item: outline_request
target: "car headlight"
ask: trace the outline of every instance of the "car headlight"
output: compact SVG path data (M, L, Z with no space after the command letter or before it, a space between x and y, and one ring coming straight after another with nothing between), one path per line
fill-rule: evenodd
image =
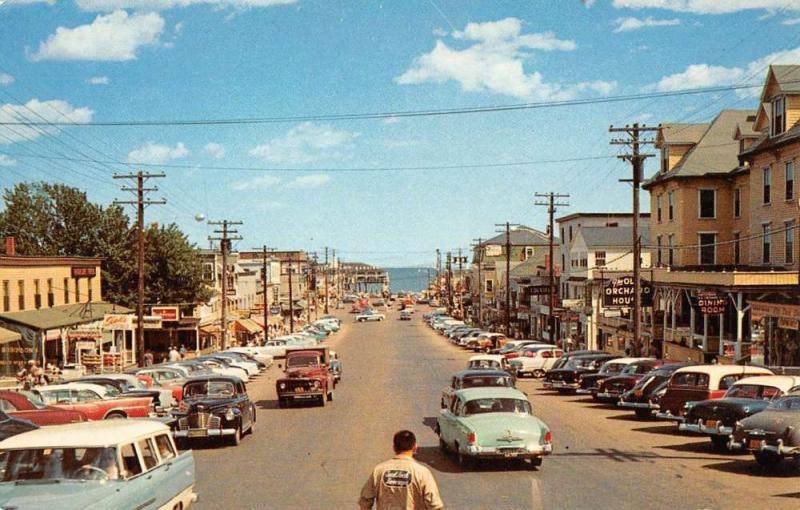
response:
M319 388L320 386L320 382L316 380L315 380L313 384L314 388Z
M227 421L233 421L235 417L235 413L234 413L233 409L228 409L225 414L225 417Z
M279 386L280 389L284 389L286 388L286 384L284 383L280 383Z

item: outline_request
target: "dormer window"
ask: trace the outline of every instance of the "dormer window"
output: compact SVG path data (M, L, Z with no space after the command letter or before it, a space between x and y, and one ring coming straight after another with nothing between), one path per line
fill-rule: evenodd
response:
M772 136L776 136L782 134L785 130L785 96L781 96L774 99L772 103Z
M661 151L661 170L663 174L669 171L669 145L664 145Z

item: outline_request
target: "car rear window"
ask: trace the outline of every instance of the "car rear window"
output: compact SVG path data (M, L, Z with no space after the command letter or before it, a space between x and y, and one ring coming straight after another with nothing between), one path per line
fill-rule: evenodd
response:
M708 388L709 379L709 375L704 373L688 372L674 374L672 380L672 385L688 386L700 388Z

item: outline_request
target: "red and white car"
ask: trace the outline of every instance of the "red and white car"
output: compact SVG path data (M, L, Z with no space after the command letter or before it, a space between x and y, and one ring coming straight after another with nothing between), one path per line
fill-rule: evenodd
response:
M0 391L0 409L12 417L28 420L39 426L66 424L87 421L87 417L83 412L76 410L69 410L54 406L49 406L40 401L32 394L28 395L14 391Z
M97 420L117 418L146 418L150 416L152 397L117 397L112 395L102 386L86 383L71 383L58 385L40 386L35 390L46 404L56 407L83 412L89 420Z

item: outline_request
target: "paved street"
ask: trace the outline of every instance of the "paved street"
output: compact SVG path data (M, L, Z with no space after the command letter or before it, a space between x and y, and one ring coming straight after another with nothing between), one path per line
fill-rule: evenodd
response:
M800 508L800 485L795 474L762 472L748 455L725 455L712 452L707 439L675 434L667 423L635 421L631 414L598 405L581 396L565 397L542 391L538 382L524 379L518 386L529 395L535 411L553 430L555 451L537 472L522 466L482 465L463 473L454 460L439 453L433 429L441 390L453 372L463 367L470 354L450 345L423 323L419 314L410 322L400 322L394 310L386 322L356 324L346 315L344 328L329 342L344 362L344 375L333 402L325 407L277 409L273 382L280 372L275 366L248 387L259 409L257 431L238 447L202 447L195 450L198 474L199 509L240 508L327 509L354 508L361 486L374 464L391 455L391 438L396 429L409 428L416 432L420 443L418 459L432 468L448 509L601 508Z

